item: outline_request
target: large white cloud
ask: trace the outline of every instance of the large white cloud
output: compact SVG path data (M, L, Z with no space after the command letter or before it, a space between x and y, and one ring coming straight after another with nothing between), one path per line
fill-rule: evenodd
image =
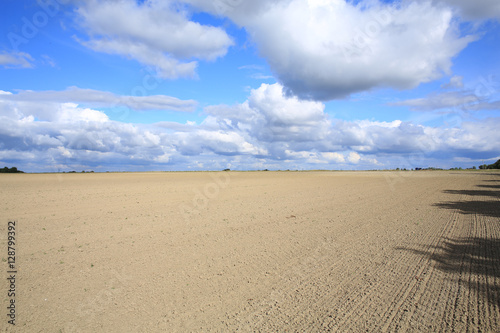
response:
M93 168L97 166L109 167L113 170L125 168L134 170L134 165L148 166L156 157L166 154L165 152L173 149L167 142L163 142L162 133L154 133L150 130L139 125L128 124L112 121L103 113L97 110L79 107L74 103L50 103L49 107L54 108L48 113L51 117L41 118L35 107L31 108L29 104L0 101L0 149L2 161L13 163L35 171L50 171ZM4 112L10 108L12 112Z
M296 142L301 143L323 139L328 135L329 121L324 113L324 103L300 100L296 97L286 97L280 84L263 84L257 89L252 90L248 100L243 104L231 107L225 106L215 106L206 108L206 112L212 116L207 118L206 123L215 123L220 126L250 133L260 141L276 143L281 142Z
M487 159L499 156L500 122L498 118L462 122L460 126L448 127L433 127L397 120L389 122L366 120L348 121L328 118L322 102L305 101L285 94L280 84L269 85L264 84L250 92L248 100L240 104L206 107L206 119L201 124L168 122L149 125L124 123L110 120L103 112L66 101L35 103L25 94L26 100L1 98L12 94L0 91L0 162L6 165L14 165L25 171L45 171L93 169L97 171L114 170L171 170L232 168L237 169L267 168L272 169L335 168L348 169L353 168L416 167L435 165L435 161L448 165L453 158L470 159Z
M245 29L287 92L303 98L321 100L341 98L353 93L377 88L390 87L398 89L409 89L434 80L450 72L453 58L477 37L460 35L458 13L466 17L497 17L499 3L495 0L481 0L479 4L460 0L409 1L389 3L378 0L365 0L354 2L343 0L254 0L222 0L212 1L194 0L168 1L150 0L138 2L132 0L112 1L77 1L78 22L89 36L80 42L96 51L117 54L134 59L145 65L156 68L160 76L167 78L196 77L197 59L212 60L224 56L233 42L222 28L204 25L190 20L190 10L195 9L230 19Z
M294 97L286 96L283 92L283 88L280 84L270 85L264 84L251 92L248 101L239 105L231 106L213 106L205 109L209 115L204 124L213 128L222 128L240 133L249 142L269 152L266 158L279 160L301 158L307 160L318 159L340 163L348 162L353 163L372 158L373 164L377 155L432 154L438 152L468 151L466 147L470 147L469 152L482 152L486 154L499 154L498 149L491 146L480 146L484 139L483 133L489 133L489 140L500 140L500 134L495 134L494 129L498 121L490 122L468 122L463 127L437 128L397 120L390 122L382 122L365 120L349 121L330 119L324 112L324 104L317 102L304 101ZM482 125L485 130L479 130Z
M497 0L482 0L478 1L454 0L405 1L389 3L379 0L348 1L344 0L219 0L215 1L193 0L155 0L137 1L131 0L91 1L76 1L77 21L89 38L79 38L79 42L96 51L117 54L134 59L145 65L155 68L162 78L196 77L197 59L213 60L226 54L233 42L223 28L200 24L190 19L192 8L230 19L245 29L287 92L307 99L326 100L345 97L350 94L375 88L390 87L398 89L409 89L438 78L451 71L452 59L477 37L460 35L458 15L468 18L500 17L500 6Z
M259 1L250 6L247 1L240 1L237 6L229 6L226 15L246 29L262 55L266 58L275 74L289 92L303 98L326 100L344 97L352 93L380 87L392 87L398 89L408 89L436 79L450 71L451 61L474 37L461 37L452 9L448 6L434 5L430 2L405 2L389 4L374 0L354 3L343 0L284 0L265 2ZM191 2L207 10L207 6L193 0Z
M230 38L223 29L190 21L187 13L175 5L175 1L146 0L140 4L133 0L111 1L91 0L89 1L80 1L76 10L80 24L89 36L89 40L81 40L82 44L98 52L117 54L134 59L143 64L156 68L160 76L164 78L173 78L194 76L197 63L194 59L213 60L226 54L227 50L233 43Z

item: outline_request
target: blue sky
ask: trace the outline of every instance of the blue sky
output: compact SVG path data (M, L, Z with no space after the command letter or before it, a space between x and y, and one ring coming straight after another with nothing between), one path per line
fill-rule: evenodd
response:
M35 1L3 0L0 7L0 165L13 166L28 172L44 172L77 170L112 171L176 170L335 169L353 170L428 167L469 167L496 161L500 156L500 5L496 0L377 1L311 0L181 0L110 1L46 0Z

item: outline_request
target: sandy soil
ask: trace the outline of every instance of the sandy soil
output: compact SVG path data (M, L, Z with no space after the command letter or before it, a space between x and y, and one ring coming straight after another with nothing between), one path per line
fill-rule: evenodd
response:
M5 331L34 332L213 332L227 331L296 332L312 331L355 332L500 332L500 172L419 172L265 172L80 174L0 175L0 241L3 273L8 278L7 247L8 221L16 221L15 327L8 323L9 282L5 277L0 284L2 304L1 329Z

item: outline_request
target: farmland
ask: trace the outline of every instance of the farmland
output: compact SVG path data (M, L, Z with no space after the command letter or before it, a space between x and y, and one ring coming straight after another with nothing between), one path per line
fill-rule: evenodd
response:
M9 280L2 279L2 328L9 331L78 332L295 331L412 331L416 332L449 331L500 331L500 171L479 171L335 172L207 172L54 174L6 174L0 176L2 269L7 278L8 221L16 221L16 327L9 324L7 315Z

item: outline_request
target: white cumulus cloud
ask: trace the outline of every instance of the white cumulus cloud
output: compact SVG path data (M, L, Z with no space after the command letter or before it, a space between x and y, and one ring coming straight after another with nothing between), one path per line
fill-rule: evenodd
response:
M264 3L259 2L246 15L242 12L246 2L228 13L229 17L246 29L262 55L266 58L271 68L286 90L302 98L325 100L341 98L353 93L383 87L392 87L398 89L408 89L436 79L449 72L453 58L476 37L471 36L461 37L451 7L434 5L430 2L415 2L405 1L395 4L388 4L376 0L353 3L342 0L321 1L287 0Z
M209 106L205 109L206 117L201 123L162 122L150 125L135 124L112 121L103 112L66 101L34 102L28 94L11 101L5 98L16 94L0 91L0 162L13 164L27 171L49 171L82 169L109 170L155 170L167 168L172 170L233 168L244 169L363 168L403 167L410 168L433 165L429 161L447 163L457 158L488 160L499 155L500 125L498 118L463 121L459 127L434 127L398 120L385 122L368 120L348 121L328 118L322 102L305 101L285 94L283 86L262 84L259 88L253 90L242 104Z
M78 21L89 36L87 40L78 40L84 45L96 51L105 53L116 54L134 59L141 63L157 69L159 75L164 78L190 77L195 76L197 61L192 59L212 60L225 55L228 48L234 43L223 29L216 27L204 25L190 20L188 14L176 5L175 1L147 0L141 3L132 0L114 1L91 0L79 2L76 11L78 15Z

